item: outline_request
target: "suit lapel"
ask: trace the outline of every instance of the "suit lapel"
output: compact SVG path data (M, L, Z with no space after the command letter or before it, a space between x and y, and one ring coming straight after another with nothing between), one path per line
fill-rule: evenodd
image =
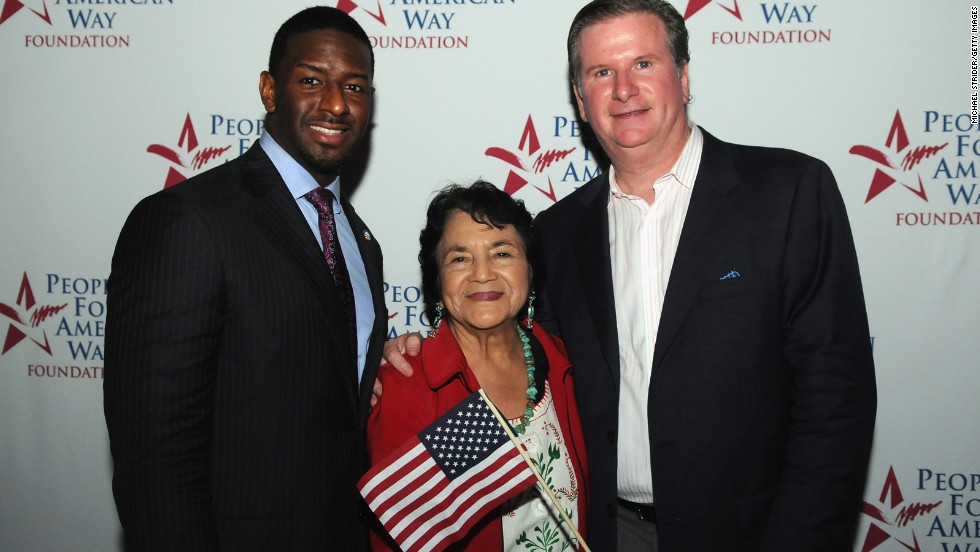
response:
M724 212L728 202L726 194L738 185L738 178L728 145L702 130L704 137L704 147L694 188L669 279L659 326L653 361L653 374L657 372L687 313L693 305L704 279L706 267L718 255L722 240L720 234L725 231Z
M608 203L609 192L608 173L604 173L601 180L590 192L582 197L583 212L580 223L576 225L574 245L577 258L578 270L593 324L606 362L615 380L619 381L619 359L617 326L613 292L609 238Z
M353 207L346 199L342 199L342 205L356 239L361 256L364 264L372 294L373 303L376 315L384 314L386 310L383 297L379 292L383 287L382 259L380 246L366 225L357 214Z
M346 367L338 371L350 377L348 389L356 388L356 361L344 336L347 331L341 315L342 309L338 294L321 251L309 227L275 167L257 143L242 157L243 187L256 198L254 213L257 224L281 250L294 260L299 268L309 278L317 300L327 314L326 318L333 326L325 338L334 339L338 365Z
M375 355L380 359L380 348L383 344L383 339L374 339L374 336L387 334L387 311L383 294L383 267L382 252L379 244L371 231L359 216L346 198L342 198L341 203L353 231L365 268L371 293L375 316L371 337L368 342L368 348L366 356L366 363L360 384L360 397L363 405L370 397L377 372L377 365L380 360L374 362ZM363 409L365 417L368 409Z

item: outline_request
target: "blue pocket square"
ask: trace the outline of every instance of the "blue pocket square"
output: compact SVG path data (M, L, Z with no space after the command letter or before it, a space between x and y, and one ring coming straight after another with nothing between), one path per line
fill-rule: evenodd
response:
M721 280L733 279L741 277L741 275L738 271L734 270L733 269L719 279Z

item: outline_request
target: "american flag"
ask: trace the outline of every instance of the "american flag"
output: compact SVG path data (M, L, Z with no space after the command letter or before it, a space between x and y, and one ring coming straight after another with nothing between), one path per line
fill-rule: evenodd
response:
M518 494L535 482L535 476L479 394L475 392L408 441L365 474L357 484L361 494L394 540L406 552L440 550L464 536L471 526L498 505Z

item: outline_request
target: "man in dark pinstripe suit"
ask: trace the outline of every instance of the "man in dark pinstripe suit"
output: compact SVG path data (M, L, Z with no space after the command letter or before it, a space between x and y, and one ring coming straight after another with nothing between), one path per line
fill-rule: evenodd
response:
M363 471L362 434L387 320L382 293L382 257L379 245L340 190L339 170L366 134L372 109L374 60L368 36L352 18L335 8L312 8L299 13L282 25L274 40L268 69L260 78L260 95L267 114L265 135L244 156L142 200L123 227L111 263L106 334L105 411L114 462L113 491L128 550L366 550L366 532L355 482ZM345 300L324 256L323 242L339 240L354 296ZM322 188L332 192L334 234L321 234L319 223L325 215L304 197Z

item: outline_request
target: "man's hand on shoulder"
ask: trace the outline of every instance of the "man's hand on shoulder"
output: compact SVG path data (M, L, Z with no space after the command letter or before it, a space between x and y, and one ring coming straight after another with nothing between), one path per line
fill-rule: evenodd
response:
M405 356L416 356L420 353L422 344L422 335L418 333L407 333L386 342L384 346L383 353L382 365L387 363L392 365L398 371L407 377L413 376L413 369Z
M389 364L406 377L411 377L414 372L409 362L405 359L405 355L416 356L421 352L422 335L418 333L407 333L386 342L384 346L381 365ZM383 388L380 380L376 378L371 399L371 407L375 407L382 395Z

